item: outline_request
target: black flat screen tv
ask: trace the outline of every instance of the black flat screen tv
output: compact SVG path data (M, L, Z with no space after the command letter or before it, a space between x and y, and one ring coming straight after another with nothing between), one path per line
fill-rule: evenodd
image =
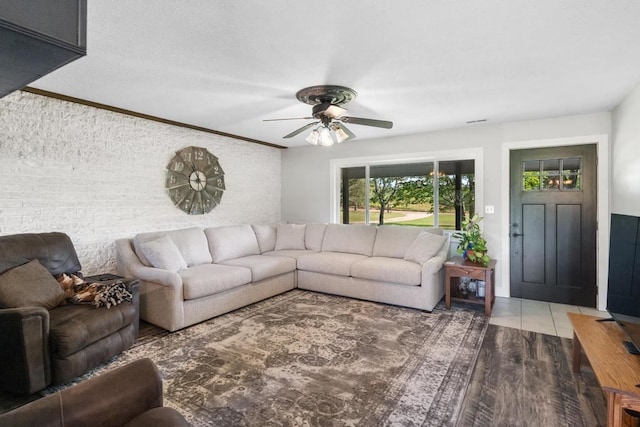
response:
M631 353L640 354L640 217L618 214L611 214L611 220L609 265L607 303L607 310L611 316L620 326L628 337L630 341L625 341L625 345Z

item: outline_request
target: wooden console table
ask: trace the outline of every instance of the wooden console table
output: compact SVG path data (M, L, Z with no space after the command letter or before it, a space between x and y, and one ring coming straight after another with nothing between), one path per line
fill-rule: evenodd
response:
M620 327L613 321L598 322L596 317L573 313L567 313L574 329L573 355L572 368L575 373L580 373L581 355L583 351L593 370L600 386L606 395L607 405L607 426L625 426L625 409L640 411L640 356L629 354L623 344L626 336Z
M496 260L491 260L487 267L480 264L473 263L466 261L461 257L453 257L444 263L446 274L445 284L446 290L446 308L450 310L451 300L477 304L483 304L485 307L485 316L491 316L492 306L495 301L495 284L494 275ZM460 277L468 277L472 279L481 280L485 281L485 297L478 297L474 295L469 295L464 299L457 290L457 285ZM454 284L452 284L452 279L457 279Z

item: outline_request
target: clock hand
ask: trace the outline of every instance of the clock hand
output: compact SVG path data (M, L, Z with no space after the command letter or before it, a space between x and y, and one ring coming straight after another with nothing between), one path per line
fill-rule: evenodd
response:
M195 166L193 162L191 163L192 171L195 172L196 181L197 183L201 183L206 181L206 179L203 180L201 177L201 173Z
M190 167L192 172L190 175L190 181L194 181L197 183L199 183L199 175L198 171L193 162L190 162Z

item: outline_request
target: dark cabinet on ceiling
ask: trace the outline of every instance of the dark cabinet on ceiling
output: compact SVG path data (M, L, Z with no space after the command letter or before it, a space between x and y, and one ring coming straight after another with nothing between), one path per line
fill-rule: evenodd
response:
M64 65L86 54L86 30L87 4L86 0L0 0L0 98L19 89Z

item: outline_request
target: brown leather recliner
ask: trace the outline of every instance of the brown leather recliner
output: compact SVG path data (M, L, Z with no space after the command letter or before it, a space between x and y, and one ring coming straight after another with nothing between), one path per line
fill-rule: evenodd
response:
M97 308L92 305L60 305L50 310L40 307L0 308L0 390L18 393L33 393L49 386L66 382L86 372L132 346L138 335L139 319L139 307L138 280L124 282L133 298L131 303L126 302L110 308L103 307ZM65 233L53 232L47 233L0 236L0 274L8 270L36 259L54 276L64 274L80 274L81 266L71 239Z
M11 411L0 415L0 426L10 427L97 426L152 426L156 427L169 426L185 426L189 425L180 413L170 407L163 407L162 380L156 367L150 359L144 358L69 388L27 404Z

